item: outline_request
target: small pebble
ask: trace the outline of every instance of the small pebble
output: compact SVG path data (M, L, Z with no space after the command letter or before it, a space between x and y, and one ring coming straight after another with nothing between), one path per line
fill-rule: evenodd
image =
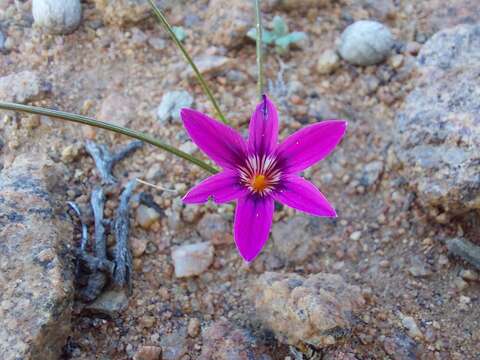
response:
M438 264L439 266L444 267L449 265L449 260L447 256L443 254L441 254L438 259Z
M350 236L350 239L353 241L358 241L361 237L362 234L361 231L357 231L353 232Z
M323 52L318 59L316 69L318 73L323 75L327 75L331 73L338 68L340 63L340 59L336 51L330 49Z
M461 295L459 301L459 309L463 311L468 311L470 307L471 303L471 298L466 296Z
M392 49L393 43L393 37L389 29L384 25L378 22L361 20L354 23L347 27L341 35L340 44L338 49L340 56L351 64L364 66L377 64L386 59Z
M233 59L222 56L210 55L205 55L199 57L195 59L197 67L199 71L202 75L214 75L225 72L230 69L233 63ZM195 79L195 75L192 69L189 66L186 71L181 75L191 79Z
M185 107L190 108L193 103L193 97L186 91L182 90L180 91L171 91L164 94L162 98L161 102L157 109L156 114L157 118L161 123L165 123L169 121L175 121L180 122L180 110Z
M404 59L404 56L400 54L395 54L397 55L392 56L389 61L390 65L395 69L396 69L400 68L403 63Z
M61 157L62 162L66 163L70 163L75 160L75 159L78 155L79 150L77 146L73 145L69 145L62 150Z
M409 272L412 276L418 278L431 276L432 272L423 258L417 256L413 256L410 261L411 265L408 270Z
M126 292L123 290L110 290L103 293L92 303L87 305L86 309L93 313L105 315L114 318L127 309L128 305L128 298Z
M141 327L144 328L148 329L151 328L155 325L156 319L154 316L145 316L141 317L139 322Z
M7 37L5 40L4 45L4 49L8 51L13 49L15 46L15 42L13 38L11 37Z
M70 33L76 29L80 23L81 20L82 8L79 0L33 0L32 5L32 11L35 24L43 28L52 34L66 34Z
M133 257L137 258L142 256L145 252L147 245L146 241L137 238L133 238L131 241L131 245L132 253Z
M141 346L137 351L133 358L133 360L161 360L162 358L162 348L157 346Z
M141 205L137 208L136 213L136 220L139 225L143 228L147 230L151 228L151 227L156 221L160 219L160 215L155 209L148 207L144 205Z
M468 286L470 284L463 279L459 277L458 277L454 280L454 284L456 288L460 291L461 291L465 290Z
M408 331L409 336L410 336L414 338L423 338L423 334L418 327L414 318L410 316L406 316L400 313L400 317L402 322L402 324Z
M198 336L200 332L201 326L200 320L196 318L191 318L189 321L187 329L188 335L193 338Z
M41 262L43 263L47 263L52 261L55 257L56 256L54 251L50 248L43 250L37 255L36 259Z
M172 256L175 270L175 275L177 278L182 277L186 277L198 275L206 271L213 261L214 251L212 245L208 242L204 242L193 244L177 246L172 252Z
M479 280L479 276L477 272L467 269L469 270L463 270L460 272L460 276L465 280L470 281L477 281Z
M192 142L191 141L187 141L181 145L179 149L182 151L186 152L187 154L192 155L198 149L196 145Z

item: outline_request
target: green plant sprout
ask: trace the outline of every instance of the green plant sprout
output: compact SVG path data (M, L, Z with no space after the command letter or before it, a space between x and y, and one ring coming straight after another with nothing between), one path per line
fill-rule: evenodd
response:
M272 23L272 30L270 31L263 29L262 40L263 44L275 46L275 50L280 54L284 54L289 50L291 45L300 42L307 38L306 33L297 31L289 32L288 26L285 21L281 16L275 16ZM248 37L254 40L257 40L257 28L251 28L247 33Z

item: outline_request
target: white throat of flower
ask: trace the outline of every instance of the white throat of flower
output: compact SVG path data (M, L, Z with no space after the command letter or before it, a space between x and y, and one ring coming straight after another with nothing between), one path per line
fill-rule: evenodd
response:
M281 180L281 172L277 165L278 165L276 157L270 156L263 156L253 155L248 157L247 162L238 168L241 182L252 192L263 196L271 193Z

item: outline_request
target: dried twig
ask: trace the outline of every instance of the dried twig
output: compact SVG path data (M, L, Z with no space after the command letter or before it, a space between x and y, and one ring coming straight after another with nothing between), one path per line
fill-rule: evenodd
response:
M113 278L114 284L119 287L123 287L127 284L130 289L131 287L132 257L128 242L128 237L130 224L129 213L129 201L133 191L137 183L135 179L127 184L120 197L120 202L114 222L114 232L116 240L115 257L115 270Z
M165 214L164 210L155 202L153 196L149 193L141 192L139 196L139 202L144 205L153 209L162 216L166 215Z
M478 269L480 269L480 247L463 238L457 238L449 240L446 242L449 252L463 259Z
M94 216L95 222L95 233L94 237L95 241L95 257L102 259L106 259L106 244L105 235L104 220L103 216L105 199L103 190L99 187L95 187L92 192L91 199L91 204Z
M143 146L143 142L139 141L133 141L116 153L112 154L106 145L102 144L97 144L89 140L85 144L85 148L94 160L103 182L106 184L113 184L117 182L116 178L112 175L112 171L115 164Z
M113 262L107 259L100 259L83 251L77 249L73 251L81 263L88 271L92 273L97 272L103 272L109 275L113 275L114 270L115 266Z
M113 280L114 285L121 287L127 285L131 289L132 258L128 244L129 226L129 201L136 184L136 180L132 180L126 186L120 197L120 202L116 217L113 223L113 228L116 239L115 258L113 262L107 259L106 230L105 226L107 222L103 217L105 198L102 188L98 187L94 188L91 195L91 206L93 211L95 227L94 240L94 255L87 253L88 231L87 227L82 221L82 239L80 248L76 250L77 262L77 277L86 276L86 284L79 292L80 297L87 302L95 300L106 286L109 279ZM140 141L132 142L113 155L105 145L99 145L87 140L85 147L94 160L103 182L109 184L114 184L116 180L111 173L115 164L143 145ZM80 218L80 209L73 203L68 203ZM80 274L80 268L85 272Z
M94 236L95 242L95 256L84 257L84 262L91 272L88 277L87 285L81 290L80 294L83 299L88 302L92 301L98 297L104 288L108 280L108 275L112 276L114 265L107 258L105 232L103 215L105 199L103 191L100 187L95 187L91 196L91 204L94 216L95 230Z
M77 204L71 201L66 202L68 205L74 212L78 218L80 222L81 226L81 236L80 249L84 251L88 243L88 229L82 218L82 215L80 209Z

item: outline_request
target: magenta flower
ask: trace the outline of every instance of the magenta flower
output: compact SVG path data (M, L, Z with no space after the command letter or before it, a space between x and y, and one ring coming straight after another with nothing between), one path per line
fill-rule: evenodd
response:
M347 122L342 120L330 120L307 126L286 138L282 143L278 144L278 116L274 104L264 95L263 100L257 107L250 120L248 142L237 131L199 112L189 109L182 109L181 116L185 127L193 142L207 155L222 168L221 172L206 179L190 190L182 200L186 203L206 203L210 197L219 205L237 199L237 204L234 222L234 239L241 256L247 261L252 261L259 253L268 238L272 222L275 201L315 216L328 217L336 217L336 212L322 193L310 182L300 177L299 173L329 155L342 138L346 130Z

